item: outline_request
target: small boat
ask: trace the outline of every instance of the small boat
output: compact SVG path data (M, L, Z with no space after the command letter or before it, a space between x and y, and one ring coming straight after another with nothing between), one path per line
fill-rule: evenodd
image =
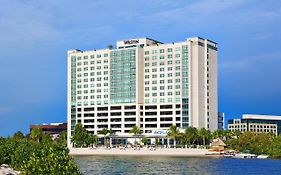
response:
M234 158L238 158L247 159L256 158L258 157L254 154L244 153L240 153L236 154L232 157Z
M258 155L257 158L260 159L264 159L268 158L268 155Z
M227 158L231 158L235 155L231 154L224 154L223 157Z

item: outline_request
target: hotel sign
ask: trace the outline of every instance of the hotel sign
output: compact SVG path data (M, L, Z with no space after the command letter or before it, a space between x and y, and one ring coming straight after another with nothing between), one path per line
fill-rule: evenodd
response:
M167 135L168 133L168 131L166 130L157 130L153 132L153 134L162 135Z
M134 39L130 40L125 40L123 41L125 45L135 44L139 44L139 40L137 39Z

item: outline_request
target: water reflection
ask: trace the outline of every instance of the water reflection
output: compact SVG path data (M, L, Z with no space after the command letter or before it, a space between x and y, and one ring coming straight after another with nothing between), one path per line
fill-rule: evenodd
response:
M118 174L181 174L204 175L211 175L218 174L214 162L217 159L209 158L191 158L175 157L153 156L151 157L131 156L85 156L83 157L76 157L75 159L77 163L81 168L84 174Z

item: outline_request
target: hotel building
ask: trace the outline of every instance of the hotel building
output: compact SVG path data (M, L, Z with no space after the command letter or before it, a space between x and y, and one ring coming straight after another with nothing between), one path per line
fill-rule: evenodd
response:
M242 132L250 131L253 132L261 132L272 133L276 135L280 134L281 132L281 116L262 115L250 114L244 114L242 117L242 119L232 119L228 120L228 130L229 130L233 131L238 130Z
M167 131L170 125L174 125L183 129L189 126L208 129L212 131L218 128L217 91L217 43L209 40L198 37L193 37L180 42L164 43L148 38L143 38L127 40L117 41L117 48L113 50L112 45L106 49L85 51L77 50L68 50L68 136L71 137L75 124L80 123L91 133L96 134L104 128L109 128L118 133L128 133L134 125L138 125L142 129L145 134L159 133L159 131Z

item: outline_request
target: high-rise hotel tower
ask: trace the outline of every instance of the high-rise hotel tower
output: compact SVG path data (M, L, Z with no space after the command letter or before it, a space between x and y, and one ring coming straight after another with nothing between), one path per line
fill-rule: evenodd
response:
M128 133L134 125L140 126L144 133L150 133L161 130L167 130L171 125L175 125L180 128L185 128L189 126L214 130L218 128L217 85L217 43L209 40L198 37L193 37L180 42L164 43L148 38L143 38L117 41L117 48L108 47L107 49L85 51L77 50L68 50L68 136L71 137L75 124L80 122L90 132L96 134L104 128L110 128L114 131L120 133Z

